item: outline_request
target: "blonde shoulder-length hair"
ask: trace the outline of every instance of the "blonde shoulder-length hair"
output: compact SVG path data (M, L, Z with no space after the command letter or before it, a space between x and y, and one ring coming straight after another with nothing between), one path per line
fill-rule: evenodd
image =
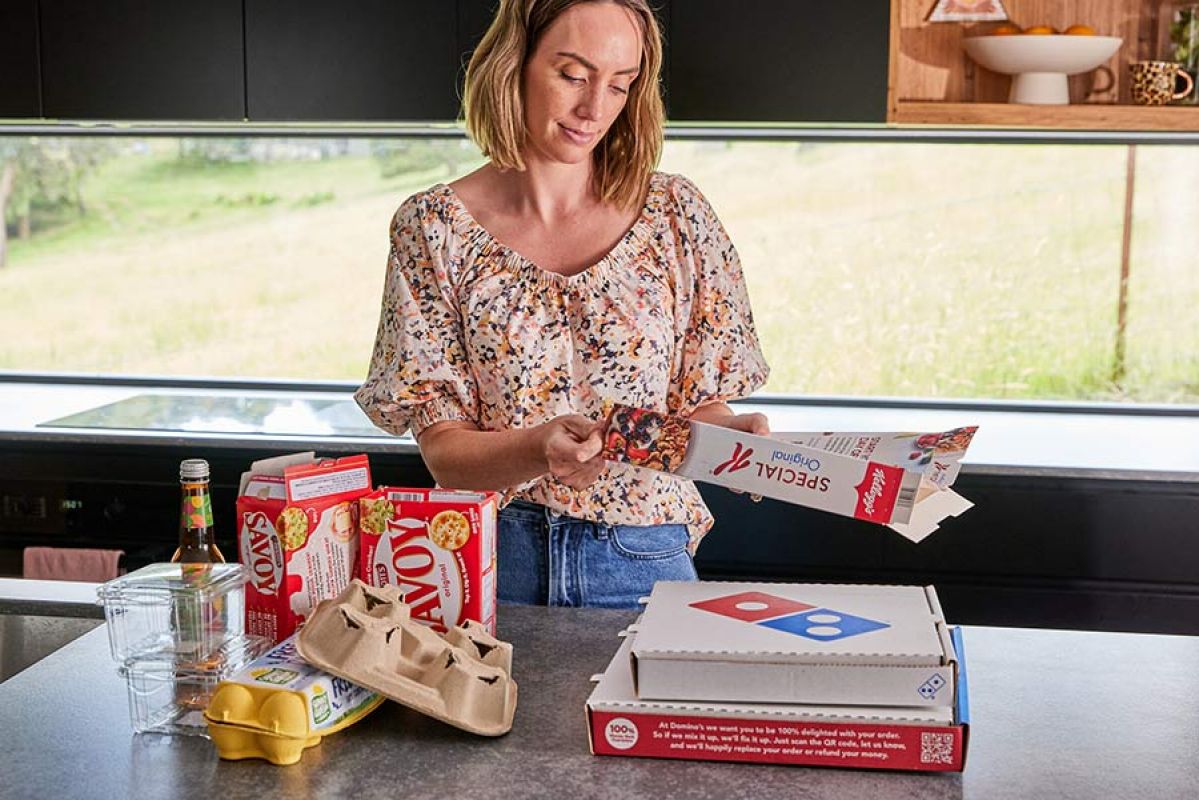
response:
M659 85L663 50L657 21L646 0L502 0L494 20L471 57L466 73L463 97L463 110L468 134L495 166L504 169L524 170L521 153L526 141L522 87L523 68L545 31L566 9L583 2L613 2L633 12L639 22L643 38L640 72L631 85L627 103L593 153L593 183L600 200L622 207L636 207L644 197L649 179L661 156L665 115Z

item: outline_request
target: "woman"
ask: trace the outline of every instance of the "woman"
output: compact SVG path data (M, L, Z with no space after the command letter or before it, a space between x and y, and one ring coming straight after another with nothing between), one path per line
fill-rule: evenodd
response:
M375 424L398 435L411 428L432 476L444 487L503 491L498 534L499 597L504 602L630 607L660 579L695 579L691 553L713 521L692 482L602 460L599 426L605 400L641 406L754 433L769 432L762 414L735 415L724 401L745 397L764 383L768 372L759 347L736 252L710 206L691 182L655 171L664 136L659 77L662 55L658 28L645 0L504 0L468 67L464 99L467 129L490 163L458 180L409 197L395 215L380 327L368 378L356 397Z

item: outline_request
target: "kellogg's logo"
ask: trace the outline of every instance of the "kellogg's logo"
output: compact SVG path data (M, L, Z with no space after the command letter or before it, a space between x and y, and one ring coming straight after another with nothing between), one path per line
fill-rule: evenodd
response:
M899 467L871 462L867 466L866 472L862 482L855 487L858 494L858 500L855 510L855 517L881 523L890 521L899 496L905 470Z
M731 458L715 467L712 474L719 475L726 471L732 473L746 468L750 466L750 458L754 452L752 448L744 448L740 442L737 442Z
M886 476L882 469L876 467L871 473L870 488L863 497L863 504L867 514L874 515L875 511L875 503L882 495L886 487Z
M253 588L260 594L270 596L277 595L281 581L283 568L283 555L280 543L273 524L266 514L257 511L244 513L242 521L241 552L242 562L251 568Z

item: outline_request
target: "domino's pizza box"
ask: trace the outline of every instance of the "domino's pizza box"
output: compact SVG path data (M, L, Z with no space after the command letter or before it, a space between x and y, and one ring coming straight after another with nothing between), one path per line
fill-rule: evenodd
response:
M746 703L775 703L918 707L953 707L957 685L958 659L933 587L912 586L661 581L655 585L636 629L636 643L631 652L634 685L640 699Z
M965 661L960 629L952 628L949 633L958 656L959 683L953 707L892 707L727 703L645 700L635 693L630 659L640 635L629 635L601 677L586 703L590 749L594 755L722 761L895 770L957 772L964 768L968 740L969 716Z

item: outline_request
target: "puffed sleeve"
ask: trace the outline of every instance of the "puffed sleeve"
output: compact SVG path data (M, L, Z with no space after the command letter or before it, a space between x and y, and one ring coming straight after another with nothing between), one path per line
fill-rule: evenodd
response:
M467 361L462 321L451 278L441 254L445 247L431 246L428 228L439 222L417 195L405 202L397 211L391 223L391 243L379 325L367 379L354 395L359 405L377 426L399 436L410 428L415 437L435 423L448 420L478 421L478 392Z
M667 400L670 412L687 416L704 404L746 398L765 383L770 371L759 344L739 257L726 231L705 197L688 179L677 176L672 181L672 223L680 263L676 265L675 349L671 386Z

